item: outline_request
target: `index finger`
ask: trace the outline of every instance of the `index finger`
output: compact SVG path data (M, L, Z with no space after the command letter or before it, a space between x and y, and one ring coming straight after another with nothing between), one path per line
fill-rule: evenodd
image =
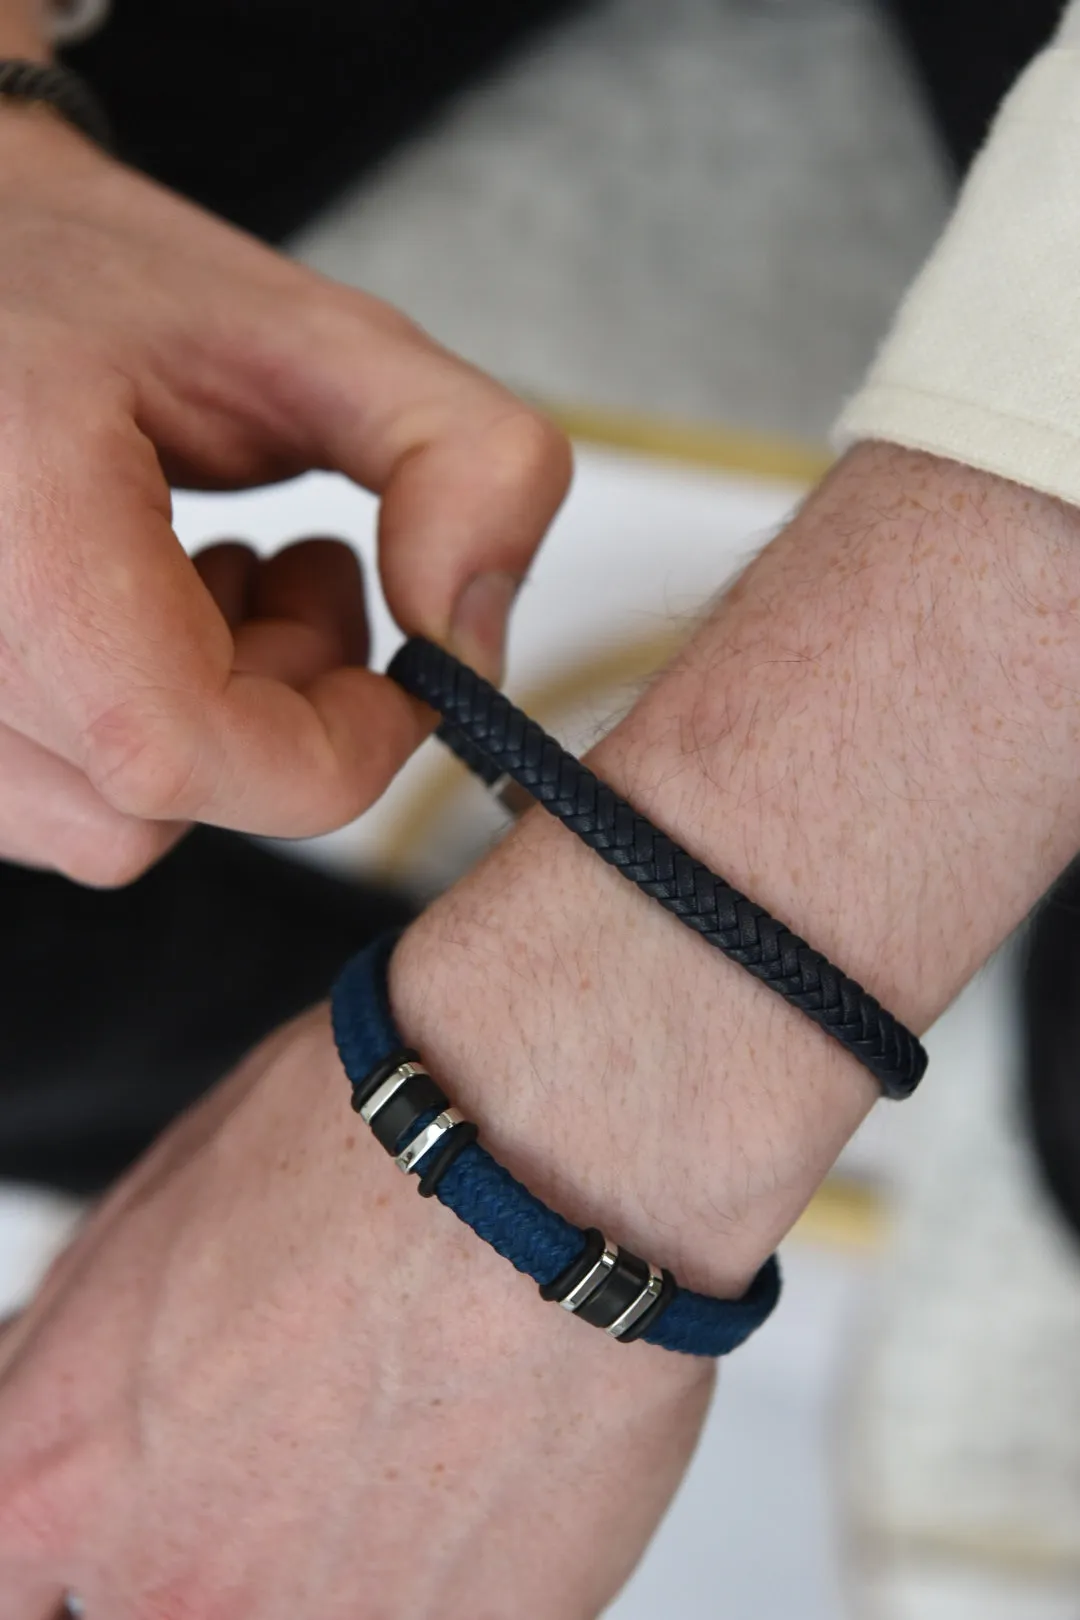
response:
M351 819L375 799L425 734L431 719L395 685L363 668L343 667L321 675L301 692L267 676L235 671L233 634L171 528L168 493L152 448L129 417L101 408L97 422L76 409L73 423L57 403L46 429L39 419L29 433L39 465L23 459L18 511L9 516L22 542L0 556L0 638L19 649L21 708L11 719L25 735L80 767L106 803L128 816L152 820L202 820L266 835L296 837L326 831Z

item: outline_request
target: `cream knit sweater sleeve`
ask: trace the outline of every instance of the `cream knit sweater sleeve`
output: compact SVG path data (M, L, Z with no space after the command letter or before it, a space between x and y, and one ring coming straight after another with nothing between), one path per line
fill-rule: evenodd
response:
M873 437L940 454L1080 504L1080 0L1072 0L1054 44L1032 63L1003 104L987 143L972 169L952 219L907 295L861 389L845 408L835 431L839 445Z

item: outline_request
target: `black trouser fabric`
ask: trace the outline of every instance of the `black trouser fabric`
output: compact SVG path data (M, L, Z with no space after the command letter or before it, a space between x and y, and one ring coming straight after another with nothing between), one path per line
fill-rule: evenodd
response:
M561 14L584 9L587 0L263 0L115 0L110 20L99 34L64 57L93 83L108 108L123 151L135 165L236 223L271 241L279 241L306 221L339 190L420 127L458 91Z
M405 924L411 909L400 898L313 869L229 833L199 828L153 870L126 889L93 891L54 875L0 863L0 916L3 920L3 1015L0 1019L0 1177L36 1181L82 1193L100 1189L144 1149L160 1130L269 1032L325 995L341 965L376 933Z
M102 1186L263 1034L326 990L337 966L376 930L404 918L408 909L394 898L309 871L230 835L201 831L133 887L118 894L84 890L53 876L0 863L0 1173L87 1191ZM275 242L297 228L350 181L427 122L448 99L501 57L588 0L157 0L115 0L112 18L99 36L67 54L103 97L129 160L213 210ZM1040 0L889 1L958 167L966 164L1008 82L1049 33L1059 7Z
M911 53L944 144L957 174L963 174L984 140L998 106L1022 68L1049 41L1064 8L1065 0L884 0L900 34Z

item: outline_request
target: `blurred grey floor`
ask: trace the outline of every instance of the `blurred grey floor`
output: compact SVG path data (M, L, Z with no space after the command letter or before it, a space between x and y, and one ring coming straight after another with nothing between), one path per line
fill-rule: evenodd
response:
M608 0L552 33L493 81L467 95L436 127L303 237L296 251L323 270L396 301L442 340L496 373L550 399L723 421L767 432L820 439L871 353L905 284L934 239L947 207L949 186L915 85L874 0Z

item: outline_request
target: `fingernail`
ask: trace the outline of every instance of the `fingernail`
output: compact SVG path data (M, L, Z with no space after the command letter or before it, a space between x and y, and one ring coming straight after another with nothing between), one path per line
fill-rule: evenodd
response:
M498 684L503 676L505 648L509 617L521 581L507 572L490 572L471 579L455 605L450 631L451 651L488 679Z

